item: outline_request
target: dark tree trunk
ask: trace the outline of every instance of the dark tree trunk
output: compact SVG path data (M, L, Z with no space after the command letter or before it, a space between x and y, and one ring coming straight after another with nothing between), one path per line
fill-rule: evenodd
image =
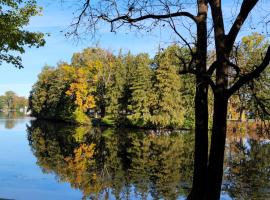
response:
M193 183L192 190L187 200L201 200L202 196L204 196L206 189L207 178L208 144L208 92L208 88L207 84L201 84L197 87L195 101L195 116L196 114L195 121L195 149L194 162Z
M103 103L101 106L100 104L100 114L101 118L105 117L106 111L106 107Z
M223 170L224 154L226 137L227 113L228 98L220 93L215 95L214 104L213 126L212 130L211 145L209 158L208 173L208 179L207 190L205 200L219 200L220 198L221 187L222 185Z
M197 44L197 53L196 57L197 61L196 69L197 73L196 78L196 85L195 108L195 145L194 164L193 181L192 190L189 195L187 199L190 200L201 200L201 197L204 196L206 190L207 176L208 152L208 82L205 75L207 70L206 62L207 56L207 22L206 24L207 14L208 10L207 1L203 0L200 0L198 4L198 14L197 33L198 37Z

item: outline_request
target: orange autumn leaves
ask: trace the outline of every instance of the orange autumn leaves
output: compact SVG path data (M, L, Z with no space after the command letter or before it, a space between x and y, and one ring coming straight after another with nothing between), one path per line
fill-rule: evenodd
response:
M72 169L71 170L76 172L76 182L79 183L81 182L83 176L87 170L89 166L92 166L94 161L93 158L95 148L95 144L85 145L87 144L81 144L78 148L74 150L74 157L69 157L65 158L68 164L68 169Z
M75 67L70 65L64 66L63 70L64 69L70 82L67 90L65 93L74 103L76 108L73 114L73 118L75 118L76 122L82 124L89 123L89 117L85 114L91 110L95 110L96 106L95 96L94 95L96 91L98 78L98 71L103 67L100 62L96 61L97 62L91 62L81 67Z
M104 68L113 67L109 63L101 61L97 59L95 60L89 60L78 64L78 60L70 64L66 63L59 63L57 67L52 67L46 66L39 76L39 79L32 89L30 98L31 108L33 111L33 115L44 118L54 119L81 124L87 124L91 123L89 113L98 112L98 98L97 100L98 84L103 77L101 72L102 72ZM92 54L83 56L84 59L88 58Z
M86 144L84 143L74 150L74 155L72 156L66 157L65 160L67 163L67 170L68 174L73 176L67 176L69 182L71 182L73 186L77 188L81 188L83 191L84 196L89 196L92 194L97 194L105 187L106 187L102 181L101 181L99 176L96 172L96 162L94 158L95 150L96 145L92 143L90 144Z
M75 72L74 76L75 76L73 81L70 85L69 89L66 92L67 95L74 98L74 103L84 112L95 107L95 100L93 95L92 94L95 89L94 90L94 86L89 86L88 82L90 82L89 80L89 76L87 70L88 69L80 68L76 69L75 67L74 72ZM95 80L94 76L92 81L94 84L94 78Z

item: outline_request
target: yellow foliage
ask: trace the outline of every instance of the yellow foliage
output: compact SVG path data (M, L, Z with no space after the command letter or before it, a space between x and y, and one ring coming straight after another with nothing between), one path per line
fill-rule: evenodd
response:
M244 111L243 109L241 114L241 109L240 104L241 104L240 100L238 96L235 95L231 97L228 105L228 111L229 119L232 120L239 120L244 121L246 120L245 109Z
M93 193L97 193L102 190L104 186L99 182L99 178L95 172L95 162L94 158L95 148L95 144L91 143L90 145L86 144L81 144L78 148L74 150L74 156L72 156L65 158L65 159L68 164L67 171L71 172L74 175L70 177L72 179L69 181L77 187L83 187L83 191L84 195L89 195Z
M86 68L76 68L78 69L72 68L74 69L75 77L70 85L69 89L66 92L67 95L72 97L73 99L74 97L74 102L79 108L85 112L89 109L93 108L95 107L95 103L94 96L92 95L93 89L94 91L94 87L93 85L91 89L91 85L89 83L89 76L88 69ZM67 70L69 70L68 67Z

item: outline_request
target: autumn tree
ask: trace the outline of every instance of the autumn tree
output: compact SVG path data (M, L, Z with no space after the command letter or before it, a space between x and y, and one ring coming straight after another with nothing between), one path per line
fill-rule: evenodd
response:
M90 80L89 79L89 73L86 68L74 68L71 66L73 73L73 78L70 80L71 82L69 86L67 91L65 93L67 96L71 98L74 103L76 107L76 108L74 112L73 111L74 117L78 122L82 124L90 120L88 118L85 114L86 113L91 109L95 108L95 102L93 94L94 88L92 84L88 83L92 81Z
M269 85L270 81L269 76L269 68L267 68L261 75L244 86L239 90L231 97L230 102L236 102L234 110L235 110L240 119L246 112L249 118L257 118L265 119L269 116L270 112L269 111L270 107L269 102ZM249 71L253 70L253 68L261 63L262 56L266 51L269 45L269 41L267 41L264 35L257 33L252 33L251 35L243 37L240 43L235 46L232 58L237 65L242 67L242 71L238 73L245 73ZM229 80L233 81L234 77Z
M39 47L45 45L44 34L42 33L29 31L25 28L29 23L30 18L34 16L39 15L42 9L37 5L35 0L0 0L0 28L1 26L0 35L0 63L5 62L10 63L15 66L21 68L23 67L21 57L13 53L15 52L21 54L25 52L25 47Z
M6 91L5 94L0 96L0 109L2 109L4 111L19 111L20 108L24 108L23 109L27 106L28 106L28 102L26 98L18 96L15 92L11 91Z
M261 74L269 64L270 56L270 48L268 47L261 59L259 64L244 73L237 73L243 71L240 66L231 61L231 57L234 45L239 34L248 18L258 3L263 2L258 0L249 0L237 1L236 8L236 16L231 20L232 24L228 23L224 20L223 5L221 0L201 0L189 2L183 1L157 1L153 0L139 1L126 1L128 2L110 0L108 1L101 0L93 2L89 0L85 0L78 15L73 24L73 30L71 34L79 35L82 27L95 34L98 29L100 24L104 25L104 21L110 24L110 30L114 32L125 26L136 29L150 31L156 27L160 27L165 31L171 30L190 51L190 59L186 60L181 57L179 58L183 64L181 73L193 73L196 77L195 112L195 154L193 188L189 198L190 199L218 200L220 196L223 172L223 166L225 142L226 138L227 114L228 99L242 87L250 82ZM210 150L210 153L208 157L208 88L210 85L214 95L213 122ZM207 59L208 45L211 41L212 37L214 42L215 60L207 67ZM235 78L234 82L229 84L230 69L235 71ZM183 22L187 22L188 25L193 24L187 31L192 34L190 38L184 37L187 25ZM267 18L263 18L264 21L267 25ZM257 24L259 19L255 19Z
M91 77L95 95L94 94L96 108L100 113L101 117L105 117L106 113L106 109L108 105L108 88L112 81L113 72L115 69L116 60L111 52L105 50L100 48L85 48L82 52L74 54L72 60L72 66L77 67L86 68L89 72L89 77Z
M32 115L40 119L58 120L83 124L86 123L90 123L88 116L85 114L87 111L95 106L94 98L90 91L94 90L87 84L88 80L88 73L86 73L85 69L79 68L75 68L65 63L61 63L55 68L46 66L40 74L39 73L38 81L34 84L30 93L29 101L29 105Z

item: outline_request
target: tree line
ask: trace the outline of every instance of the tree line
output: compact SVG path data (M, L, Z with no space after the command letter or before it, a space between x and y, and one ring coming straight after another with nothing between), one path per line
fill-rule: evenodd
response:
M0 110L5 112L14 111L20 111L18 110L23 109L24 112L25 110L25 109L28 105L28 99L24 97L18 96L15 92L11 91L8 91L4 93L6 94L0 96Z
M143 127L179 127L185 124L191 126L194 117L192 96L194 95L194 88L188 87L194 81L192 76L179 76L175 57L172 52L181 50L178 46L174 45L162 51L159 51L152 60L148 54L142 53L135 55L130 53L124 54L120 52L116 56L108 51L98 48L91 48L85 49L80 53L75 53L72 58L71 64L65 63L60 63L55 67L45 66L32 89L29 100L31 109L33 116L40 118L51 119L84 124L90 121L89 116L102 118L104 122L108 122L112 121L117 124L122 124Z
M84 124L90 123L91 119L102 123L120 125L153 128L168 128L185 127L189 128L194 126L194 98L196 86L194 76L189 74L180 74L181 63L179 65L179 57L188 57L187 50L176 45L171 45L164 49L159 50L152 59L148 54L142 53L135 55L128 53L124 54L120 51L117 55L100 48L88 48L79 53L75 53L70 64L63 62L59 63L56 67L45 66L38 77L38 81L33 86L29 99L32 115L38 118L57 120L75 123ZM270 82L269 77L269 70L265 70L261 78L256 79L248 85L244 87L230 99L228 118L238 120L250 118L254 119L266 112L269 107L267 87ZM244 66L246 71L260 60L260 54L264 52L268 44L262 35L255 33L249 36L243 37L242 41L235 53L237 62ZM213 94L209 93L209 115L213 114L211 108L213 105ZM255 94L254 90L262 87L266 90L261 90ZM213 56L213 52L209 52L209 63ZM233 81L232 78L228 81ZM260 100L261 104L257 102Z
M256 0L237 1L232 4L234 14L228 19L224 11L224 4L221 0L179 1L157 1L146 0L142 2L138 1L121 1L103 0L95 1L85 0L75 6L79 6L74 13L75 17L70 29L66 35L79 37L83 32L94 36L101 26L109 23L111 32L116 32L122 29L132 31L141 31L150 32L158 27L168 33L177 37L179 44L183 44L188 50L188 56L179 56L181 73L192 74L196 77L194 86L196 89L194 97L195 106L195 142L194 169L192 190L187 199L194 200L200 199L216 200L220 197L226 136L228 105L234 102L234 109L241 105L241 112L245 109L249 109L248 105L252 105L259 111L249 113L259 113L261 117L266 118L266 114L269 115L269 96L264 90L269 91L269 74L264 72L270 64L270 46L266 43L260 54L251 49L252 54L245 54L241 63L237 61L238 53L238 39L243 29L247 30L246 24L251 26L249 30L257 30L268 36L269 15L268 6L261 6L267 2ZM0 62L8 62L18 67L22 67L20 56L14 56L13 51L24 54L25 46L43 46L45 42L41 33L24 30L25 26L29 23L29 18L40 13L40 9L36 4L36 0L2 0L0 4L0 23L2 28L0 32ZM86 110L90 110L88 106L93 106L94 99L87 90L86 94L89 98L82 100L81 92L85 94L85 85L79 88L77 82L68 91L69 99L73 97L74 105L66 114L72 113L70 119L80 119L80 121L87 121ZM43 108L43 103L36 114L49 118L57 115L50 113L39 113ZM214 55L212 60L208 62L208 48L212 48ZM251 19L252 24L247 22L254 13L261 15ZM55 101L51 111L56 111L58 106ZM209 126L212 132L210 141L208 133ZM103 109L98 112L106 114ZM233 101L235 96L240 99ZM125 115L130 114L120 110ZM257 26L253 26L253 20ZM214 48L209 44L215 44ZM52 98L58 98L57 94ZM254 55L258 58L249 57ZM261 12L251 12L257 10ZM84 78L80 77L78 81Z

